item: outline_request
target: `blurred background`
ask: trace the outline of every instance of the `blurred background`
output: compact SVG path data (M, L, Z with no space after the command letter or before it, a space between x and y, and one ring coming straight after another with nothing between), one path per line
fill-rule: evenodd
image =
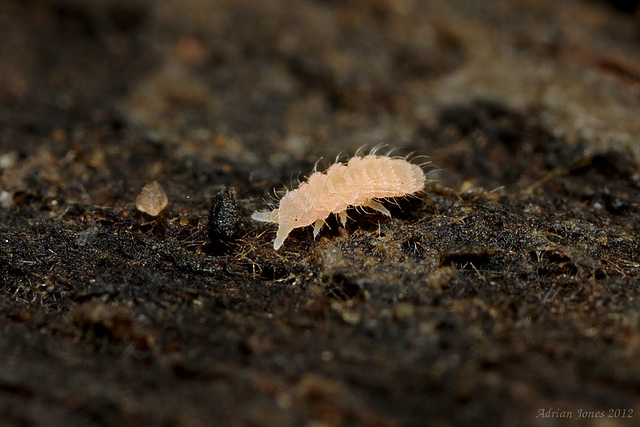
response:
M485 178L493 172L473 155L474 149L488 138L472 130L492 125L486 134L513 141L511 148L498 148L492 160L524 167L536 153L539 142L522 141L543 126L548 138L561 138L570 148L566 158L612 147L637 155L640 147L635 141L640 129L640 86L639 23L636 1L525 1L310 0L257 2L230 0L95 0L5 0L0 3L0 148L5 156L0 166L6 173L20 159L31 158L31 168L41 169L37 177L24 168L1 176L4 189L29 191L28 179L47 178L41 183L53 193L64 191L67 197L104 205L131 193L127 190L171 171L188 174L199 184L177 185L176 191L198 193L201 184L221 185L242 182L270 187L291 180L297 169L306 173L321 156L330 162L338 155L353 155L359 147L385 144L401 153L428 154L439 167L452 171L439 177L454 187L469 179L490 189L518 182L517 171ZM513 122L504 129L488 122L499 116ZM66 188L51 186L65 174ZM554 160L540 159L550 169Z

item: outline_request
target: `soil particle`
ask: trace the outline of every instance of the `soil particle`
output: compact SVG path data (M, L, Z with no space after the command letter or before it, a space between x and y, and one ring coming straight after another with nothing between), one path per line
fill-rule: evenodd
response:
M153 183L145 185L136 199L136 208L140 211L144 212L152 216L156 216L168 205L168 198L161 184L155 181Z
M210 247L213 252L218 253L224 252L229 246L238 236L242 229L241 214L241 210L238 201L238 194L236 188L226 188L216 193L212 199L212 205L209 212L208 226L209 240Z

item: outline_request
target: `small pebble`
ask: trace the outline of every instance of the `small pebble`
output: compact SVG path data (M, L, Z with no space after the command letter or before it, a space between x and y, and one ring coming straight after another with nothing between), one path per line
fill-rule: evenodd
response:
M161 184L156 181L144 186L140 194L136 199L136 205L137 209L152 216L156 216L168 205L168 198Z

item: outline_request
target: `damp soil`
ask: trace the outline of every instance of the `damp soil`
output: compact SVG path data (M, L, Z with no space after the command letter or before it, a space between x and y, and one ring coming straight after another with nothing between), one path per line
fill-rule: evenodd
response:
M640 177L633 128L640 109L637 2L427 2L374 0L274 2L6 0L0 4L0 426L147 425L176 426L240 425L377 426L468 425L635 425L640 414ZM422 194L384 202L392 217L351 209L346 228L332 217L316 240L311 229L295 229L278 252L273 250L274 227L250 220L253 210L266 208L287 187L295 186L314 169L380 144L425 165L430 181ZM137 210L134 203L142 188L155 180L165 188L170 204L155 218Z

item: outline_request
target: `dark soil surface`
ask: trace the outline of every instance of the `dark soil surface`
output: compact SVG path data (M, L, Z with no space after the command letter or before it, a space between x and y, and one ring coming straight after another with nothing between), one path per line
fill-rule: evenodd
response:
M277 0L261 2L225 0L1 0L0 5L0 426L185 426L240 425L272 426L573 425L637 425L640 414L640 68L638 2L562 1ZM296 229L278 252L273 250L274 227L250 220L253 210L266 208L273 196L318 168L382 143L399 155L428 155L432 162L427 190L416 197L385 202L393 218L352 210L345 229L333 218L316 240L310 228ZM160 181L170 203L156 218L136 210L135 200L144 185Z

